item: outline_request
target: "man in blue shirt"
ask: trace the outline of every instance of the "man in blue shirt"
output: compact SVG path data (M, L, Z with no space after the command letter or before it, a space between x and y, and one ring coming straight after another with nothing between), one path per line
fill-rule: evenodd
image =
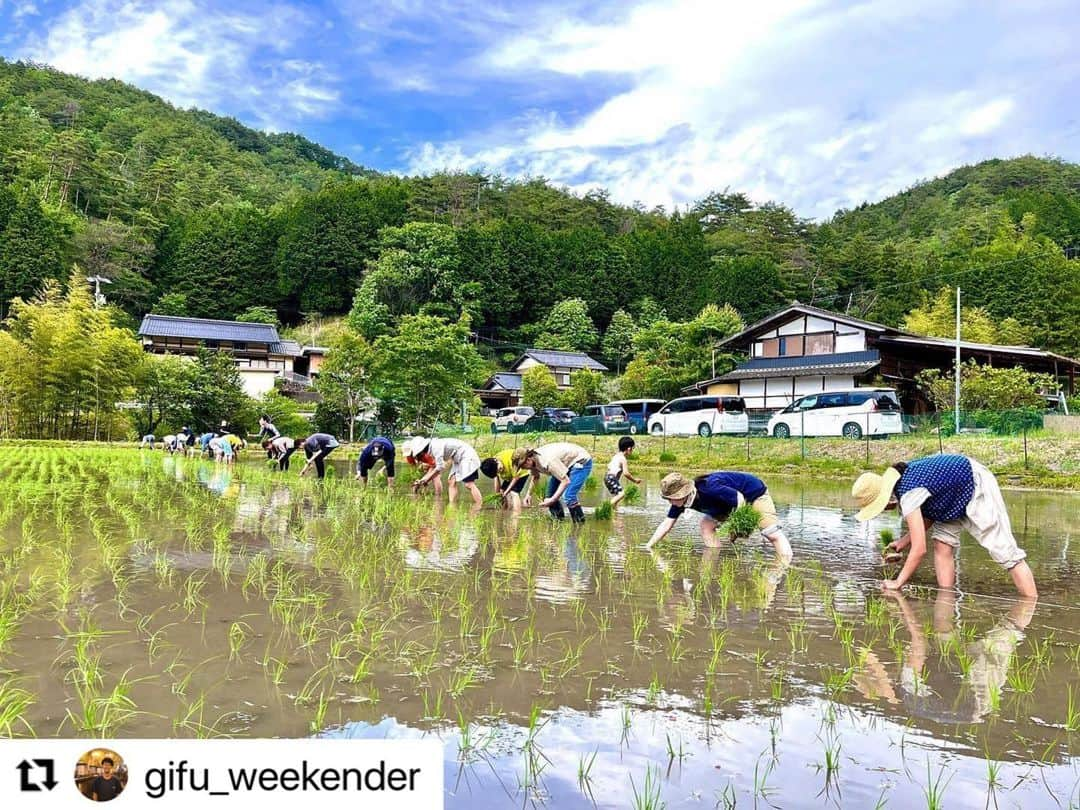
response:
M356 466L356 477L363 480L366 487L369 474L380 460L384 461L388 487L392 487L395 474L395 447L392 441L385 437L377 436L366 445L358 459Z
M307 460L299 475L304 476L313 464L317 470L317 479L323 479L325 475L325 459L333 450L341 445L335 436L325 433L314 433L307 437L302 444Z
M691 480L679 473L671 473L661 481L661 496L671 504L667 516L656 529L645 548L650 549L670 532L679 518L687 508L703 513L700 529L702 539L707 547L717 547L716 528L738 507L748 503L760 514L759 528L763 536L771 542L779 560L786 562L792 558L791 547L779 524L776 508L764 482L749 473L718 471Z

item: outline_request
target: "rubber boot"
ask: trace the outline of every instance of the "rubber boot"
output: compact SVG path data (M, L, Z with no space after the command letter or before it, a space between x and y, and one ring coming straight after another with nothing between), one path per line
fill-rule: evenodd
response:
M582 508L580 504L576 504L568 507L569 513L571 518L574 523L579 524L584 523L586 519Z
M565 513L561 501L557 501L557 502L549 506L549 512L553 518L560 521L565 519Z

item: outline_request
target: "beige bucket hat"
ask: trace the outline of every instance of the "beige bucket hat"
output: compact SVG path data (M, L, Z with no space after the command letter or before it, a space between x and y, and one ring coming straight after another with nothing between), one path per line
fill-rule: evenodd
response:
M869 473L862 474L853 484L851 493L854 498L861 508L856 515L856 519L861 522L866 522L877 516L887 507L896 484L900 478L900 473L894 468L888 468L883 474Z
M515 470L519 470L523 468L523 465L529 454L530 449L525 447L519 447L514 450L511 457L512 466Z
M665 499L671 500L687 498L694 490L694 483L684 475L676 472L677 473L671 473L663 478L661 482L661 496Z

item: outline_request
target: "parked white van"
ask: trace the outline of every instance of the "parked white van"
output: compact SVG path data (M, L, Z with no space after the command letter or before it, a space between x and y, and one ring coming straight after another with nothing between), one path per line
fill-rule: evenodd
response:
M648 420L648 432L653 435L697 435L707 437L715 433L747 433L749 424L744 401L741 397L721 396L697 396L679 398L669 402Z
M536 413L532 407L526 406L511 407L503 408L498 411L491 427L492 432L502 431L506 431L511 423L517 425L523 424Z
M874 436L902 433L903 428L900 404L895 390L884 388L859 388L803 396L772 417L768 424L768 434L780 438L795 436L841 436L857 440L867 434Z

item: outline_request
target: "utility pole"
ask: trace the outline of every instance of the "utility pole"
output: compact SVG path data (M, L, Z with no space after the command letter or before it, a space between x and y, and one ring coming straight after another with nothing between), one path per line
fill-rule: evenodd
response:
M961 288L957 285L956 294L956 333L955 366L954 416L955 424L955 435L959 435L960 431L960 403L961 381Z

